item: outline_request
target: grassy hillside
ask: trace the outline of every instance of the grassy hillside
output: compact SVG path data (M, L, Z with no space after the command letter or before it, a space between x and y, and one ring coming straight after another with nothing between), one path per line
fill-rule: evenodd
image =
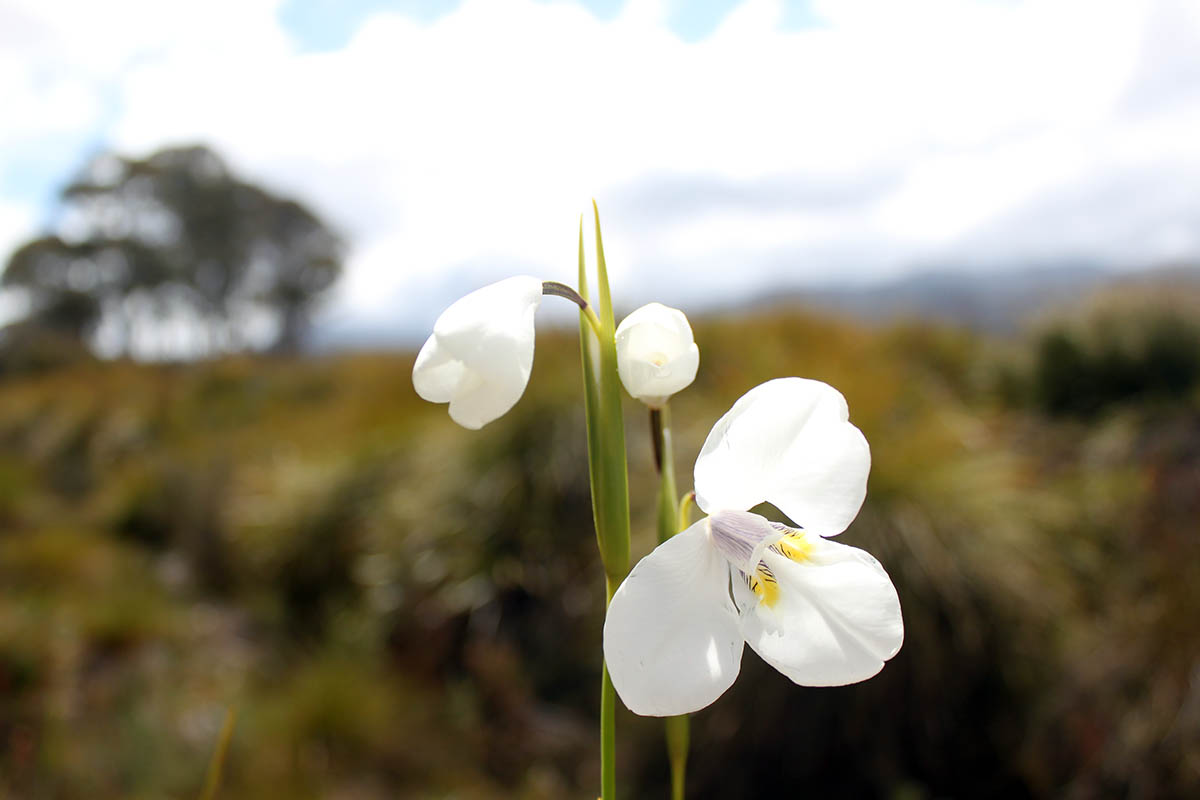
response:
M358 355L299 361L239 358L187 367L90 364L0 381L0 796L41 798L196 797L226 706L240 713L221 798L591 798L598 778L595 717L602 588L589 507L576 337L540 333L530 389L512 413L478 433L463 430L412 392L410 355ZM874 453L867 505L842 541L864 547L882 560L898 586L906 620L906 646L877 678L857 686L821 690L796 688L749 652L735 689L694 719L690 788L694 797L816 796L969 797L1194 797L1200 786L1200 399L1190 383L1167 397L1125 392L1079 414L1045 404L1046 342L1005 346L952 329L911 324L868 330L839 320L778 313L695 321L702 366L696 383L673 401L681 489L708 428L739 396L763 380L788 374L819 378L842 390ZM667 796L659 723L624 714L619 770L626 797ZM630 400L627 408L636 557L652 547L652 476L645 410ZM1089 336L1068 327L1085 365Z

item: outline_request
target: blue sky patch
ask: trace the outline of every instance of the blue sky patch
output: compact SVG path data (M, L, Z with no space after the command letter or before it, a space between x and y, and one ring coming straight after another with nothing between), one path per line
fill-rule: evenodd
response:
M280 10L280 22L304 50L320 52L336 50L345 46L364 21L372 14L385 11L402 14L420 22L429 23L456 10L463 0L293 0L287 0ZM669 6L667 24L685 42L699 41L713 33L724 19L743 0L674 0ZM810 26L815 22L809 7L809 0L790 0L784 3L783 27L790 29ZM621 12L627 0L539 0L546 3L563 2L576 2L586 8L599 20L611 20Z

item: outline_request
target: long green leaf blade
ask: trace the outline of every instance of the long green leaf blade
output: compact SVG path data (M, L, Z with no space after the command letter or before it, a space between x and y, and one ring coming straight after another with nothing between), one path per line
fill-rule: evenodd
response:
M599 479L595 483L601 491L598 503L598 534L607 575L614 587L620 583L628 572L630 539L628 483L621 387L617 366L615 339L615 323L603 246L598 208L593 200L596 231L598 312L603 335L599 337L599 355L596 372L599 418L601 426L599 441L601 453Z
M599 358L599 341L581 310L580 315L580 341L584 388L585 413L588 447L589 476L592 492L593 517L600 551L603 558L604 548L601 536L604 526L601 508L603 470L601 465L602 453L601 433L603 426L600 414L599 386L597 376L597 362ZM578 292L586 301L589 293L584 247L582 215L580 221L578 257Z

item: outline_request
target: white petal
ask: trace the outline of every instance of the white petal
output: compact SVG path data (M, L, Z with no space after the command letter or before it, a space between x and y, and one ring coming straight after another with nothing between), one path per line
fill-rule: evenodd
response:
M617 339L625 342L633 353L640 355L656 351L662 352L671 357L680 354L694 342L693 332L685 314L677 309L653 302L636 309L623 319L616 331Z
M427 401L439 403L450 402L465 370L462 362L455 359L439 346L436 335L431 335L424 344L418 354L413 370L413 379L414 387L418 395Z
M698 505L708 513L723 509L747 510L766 500L774 504L801 527L822 537L841 533L855 517L864 500L870 464L869 446L859 430L848 421L848 410L842 394L823 382L799 378L782 378L763 383L743 396L714 426L697 459L694 476Z
M505 414L519 401L527 384L531 365L524 365L519 371L514 370L486 376L481 370L468 371L458 385L455 395L450 401L448 411L452 420L465 428L476 430Z
M465 427L476 429L506 413L521 397L528 381L534 353L534 317L542 296L542 280L527 276L518 276L482 288L456 301L436 321L433 334L421 349L413 369L414 386L421 397L434 402L449 402L451 418Z
M873 676L898 652L903 641L903 621L896 589L878 561L865 551L813 536L808 538L812 548L807 559L797 562L769 550L763 556L778 581L778 597L773 607L756 603L743 615L743 629L747 642L764 660L798 684L809 686L835 686L858 682Z
M693 344L690 349L673 359L660 364L645 360L626 359L622 361L619 356L618 371L627 392L636 399L653 406L660 406L676 393L687 387L693 382L698 368L699 354L697 346Z
M655 549L636 565L612 598L604 626L604 655L615 689L627 707L639 715L668 716L692 712L708 706L730 687L739 672L743 644L737 612L728 594L728 566L710 544L705 521L701 520Z
M682 312L658 303L651 303L634 311L623 320L616 330L616 345L619 375L630 396L652 405L659 405L672 395L691 384L697 371L699 356L690 325Z

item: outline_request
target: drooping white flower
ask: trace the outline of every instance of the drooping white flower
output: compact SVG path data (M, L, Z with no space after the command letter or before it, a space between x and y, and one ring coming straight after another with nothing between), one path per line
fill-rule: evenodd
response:
M615 333L619 376L628 393L651 407L660 407L671 396L691 384L697 372L699 354L692 330L683 312L657 303L651 303L634 311L621 322Z
M863 434L850 422L844 396L825 383L795 377L766 382L744 395L713 427L693 470L698 506L710 515L667 541L638 563L613 596L604 627L604 654L613 683L624 703L637 714L660 716L684 714L706 707L731 686L739 671L744 642L768 663L799 685L840 686L873 677L901 647L904 627L896 590L880 563L865 551L826 540L844 530L857 514L865 497L871 455ZM794 529L747 511L768 500L802 527Z
M534 318L543 293L543 280L519 275L479 289L461 298L444 311L435 323L433 333L421 348L413 368L413 385L419 396L431 402L448 403L450 417L465 428L477 429L501 416L514 406L525 390L531 370L534 351Z

